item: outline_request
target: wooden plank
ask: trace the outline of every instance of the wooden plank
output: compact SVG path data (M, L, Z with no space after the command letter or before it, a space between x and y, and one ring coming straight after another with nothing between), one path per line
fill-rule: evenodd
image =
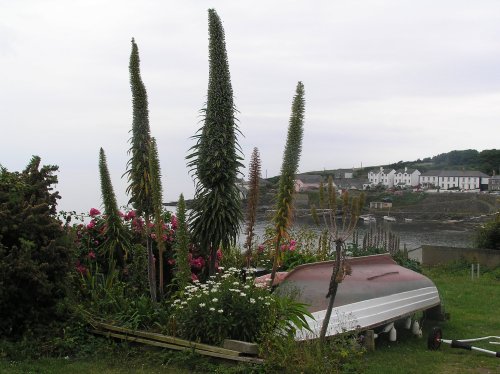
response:
M220 353L226 355L239 356L240 352L233 350L228 349L190 341L165 335L138 330L133 330L100 322L96 322L92 324L102 329L123 333L128 335L141 337L153 340L176 345L208 351Z
M96 334L120 339L132 342L134 342L165 348L182 351L192 349L196 353L201 355L237 361L249 363L259 364L263 364L264 360L252 357L236 356L223 354L216 352L197 349L193 347L189 347L166 343L137 337L108 331L95 330L91 330L92 333Z

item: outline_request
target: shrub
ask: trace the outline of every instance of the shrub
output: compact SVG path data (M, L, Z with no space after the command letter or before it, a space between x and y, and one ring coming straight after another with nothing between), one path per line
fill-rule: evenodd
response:
M213 344L219 344L227 338L252 342L260 342L266 332L277 330L286 333L293 333L294 326L299 328L307 326L303 315L310 315L303 305L286 298L282 298L271 294L267 288L258 287L250 277L243 281L239 278L240 271L235 268L231 268L225 273L212 276L204 285L197 282L187 287L183 296L173 301L174 309L174 323L178 334L186 339Z
M494 221L489 222L483 225L477 230L475 238L475 244L476 248L495 249L500 251L500 213L498 213Z
M60 197L58 192L52 192L53 187L57 182L57 177L53 174L58 170L57 166L40 166L40 158L34 155L24 172L10 172L0 166L0 241L0 336L17 337L21 335L28 329L40 325L45 325L62 317L58 311L57 305L65 297L66 291L65 285L71 262L71 255L68 249L64 231L55 216L57 201Z

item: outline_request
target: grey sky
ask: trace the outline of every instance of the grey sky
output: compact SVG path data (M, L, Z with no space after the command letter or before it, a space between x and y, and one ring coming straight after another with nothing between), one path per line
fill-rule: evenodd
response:
M305 133L300 171L371 165L421 158L456 149L499 149L500 91L500 1L442 1L391 1L182 1L0 0L0 120L2 132L0 139L0 163L10 170L22 170L33 153L41 156L44 163L59 165L60 209L84 211L101 205L97 164L99 147L104 148L119 203L124 205L126 181L121 177L125 169L132 110L128 71L131 38L135 37L139 47L142 77L148 92L152 135L157 138L163 177L165 201L175 200L182 191L188 199L193 193L193 183L186 170L185 155L193 142L190 138L200 126L198 114L205 101L208 81L208 43L207 8L214 7L223 21L234 93L243 135L239 140L245 154L245 166L254 146L260 149L264 174L271 176L279 173L293 94L297 81L303 81L306 93Z

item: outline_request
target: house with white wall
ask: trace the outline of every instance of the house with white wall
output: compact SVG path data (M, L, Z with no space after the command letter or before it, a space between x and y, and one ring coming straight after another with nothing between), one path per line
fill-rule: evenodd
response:
M303 174L301 175L296 175L295 182L294 180L295 187L295 191L298 192L302 192L315 190L319 189L320 185L324 178L320 175L313 175Z
M389 171L390 170L385 170L383 169L385 168L381 167L378 171L370 171L368 174L368 179L371 185L374 186L381 184L389 188L393 187L394 185L396 171L393 169Z
M400 170L396 171L394 178L394 185L401 187L416 187L419 183L419 178L421 174L417 169L409 169L405 166L404 170Z
M479 171L461 170L431 170L426 172L421 173L419 180L422 187L433 188L437 188L441 190L480 190L482 185L488 184L489 176Z

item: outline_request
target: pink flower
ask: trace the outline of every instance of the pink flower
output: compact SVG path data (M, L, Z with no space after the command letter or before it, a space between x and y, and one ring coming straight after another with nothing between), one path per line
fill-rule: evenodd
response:
M76 266L76 270L81 274L84 274L86 271L87 270L86 267L78 262L77 262Z
M88 254L88 258L92 260L96 258L96 256L94 252L92 251L91 250Z
M86 225L87 229L91 229L95 227L96 223L95 220L91 220L87 226Z
M175 265L176 261L175 263L175 259L172 258L170 259L166 262L170 265Z
M171 217L171 225L173 230L176 230L178 226L178 222L176 217L177 216L173 215Z
M135 218L132 220L132 224L133 228L136 232L140 232L142 229L144 225L144 221L139 217L140 218Z
M124 218L127 216L121 211L118 212L118 213L120 217Z
M152 232L151 237L153 240L156 240L156 235L157 234L153 233Z
M201 257L197 257L199 258L193 259L190 262L191 267L195 268L193 269L198 269L198 270L203 268L205 264L205 262L203 258Z
M192 273L191 276L191 280L193 281L198 280L198 276L197 278L196 274Z
M132 210L130 211L126 214L124 218L125 218L126 221L130 220L136 217L136 215L135 211Z
M284 245L281 245L280 249L282 250L280 251L285 251L289 248L288 247L286 244L282 244Z
M220 260L222 259L223 255L223 254L220 248L217 250L217 260L221 261Z
M259 253L265 252L264 251L264 245L260 244L257 249Z
M91 208L89 214L92 217L94 217L101 214L101 212L95 208Z

